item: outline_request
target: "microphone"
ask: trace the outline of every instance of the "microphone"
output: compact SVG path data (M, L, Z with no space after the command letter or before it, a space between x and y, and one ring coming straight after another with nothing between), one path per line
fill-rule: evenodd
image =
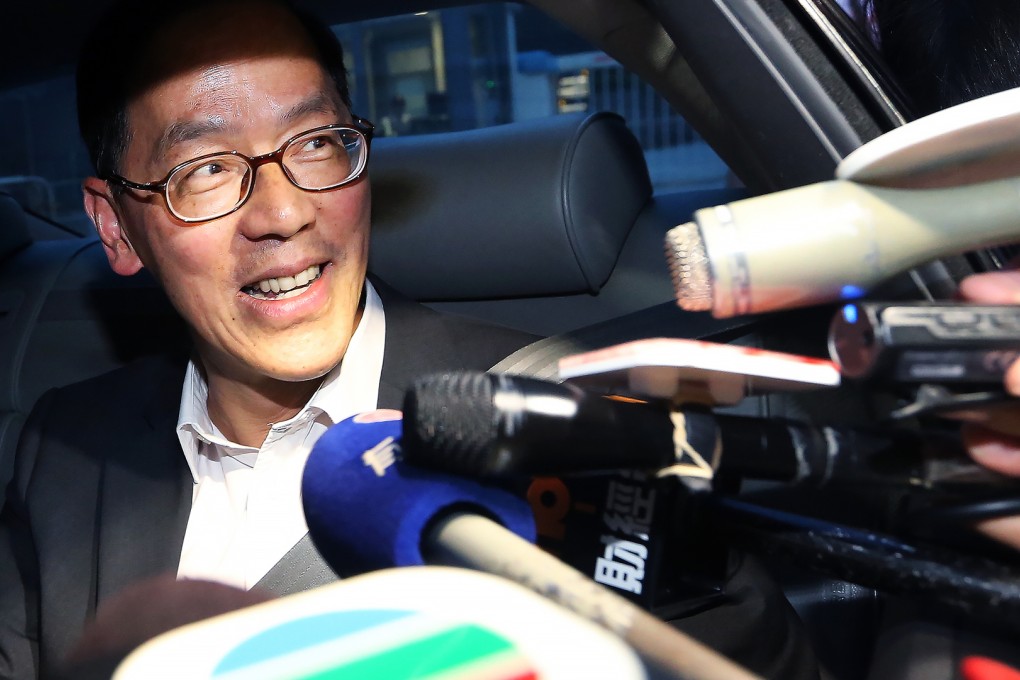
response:
M844 180L832 180L696 211L692 221L670 229L665 238L666 253L679 306L688 311L710 311L717 319L857 298L894 274L936 258L1012 242L1020 238L1020 178L1012 177L969 185L934 189L885 188Z
M559 384L526 377L472 372L438 374L418 379L404 397L405 458L408 462L451 473L483 478L514 474L545 475L630 469L662 468L674 459L673 426L666 411L644 403L612 401L569 384Z
M892 275L934 258L1012 242L1020 236L1020 210L1016 198L1020 182L1017 176L1018 148L1016 126L1020 118L1020 87L959 104L902 125L859 147L839 163L834 180L698 211L692 222L678 226L666 236L666 250L680 307L693 311L710 310L718 318L852 299Z
M306 679L311 678L380 679L395 678L534 679L569 680L579 677L610 677L625 680L645 680L649 677L636 653L613 635L520 586L490 575L445 567L419 567L375 572L234 611L166 632L140 646L116 667L115 680L149 680L156 678ZM103 675L68 674L66 678L110 679L110 672ZM164 599L145 603L144 611L168 604Z
M482 479L516 475L564 475L636 469L673 473L691 480L710 480L720 475L820 486L828 482L885 483L931 486L940 482L1008 483L1007 479L972 464L956 437L940 433L888 428L875 430L822 426L786 420L723 415L697 410L670 411L666 407L649 403L618 401L592 394L570 384L559 384L525 377L466 372L428 376L417 380L405 397L404 416L406 431L405 459L410 463Z
M506 491L464 479L438 476L428 471L400 463L401 412L393 410L378 410L349 418L328 429L316 443L305 465L302 481L302 502L311 537L326 562L344 576L393 567L418 566L425 564L422 545L437 520L448 514L466 509L491 518L528 542L535 541L534 519L528 506Z
M407 464L401 456L401 412L379 411L355 416L329 428L312 449L303 474L302 495L310 535L322 555L339 573L347 575L378 568L426 563L473 568L508 578L552 600L623 638L657 669L677 678L749 678L753 675L533 545L536 536L528 504L506 492L457 477L449 477Z

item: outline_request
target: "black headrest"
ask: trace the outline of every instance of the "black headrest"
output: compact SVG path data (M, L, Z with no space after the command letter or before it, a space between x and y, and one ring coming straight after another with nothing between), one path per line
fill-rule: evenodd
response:
M373 233L369 269L409 297L427 301L490 299L597 292L608 278L635 219L651 195L651 185L640 145L619 116L608 113L564 115L470 131L402 138L382 138L373 142L370 172L373 195Z

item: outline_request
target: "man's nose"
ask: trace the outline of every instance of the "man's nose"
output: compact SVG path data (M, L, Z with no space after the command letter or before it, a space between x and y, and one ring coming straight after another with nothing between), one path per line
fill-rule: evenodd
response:
M242 211L240 229L246 237L253 240L268 236L288 238L314 222L315 216L315 204L311 193L301 189L292 183L278 163L268 163L258 168L253 179L254 183L252 193Z

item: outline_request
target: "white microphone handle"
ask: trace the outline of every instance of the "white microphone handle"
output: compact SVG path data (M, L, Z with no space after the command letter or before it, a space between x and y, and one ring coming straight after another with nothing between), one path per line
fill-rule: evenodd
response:
M864 185L844 180L829 181L697 211L694 217L707 255L712 294L712 313L720 318L831 302L856 296L894 274L936 258L1020 240L1020 178L1014 177L985 183L941 189L895 189Z
M438 521L422 544L427 563L471 568L507 578L522 585L618 635L635 649L641 656L672 677L688 680L752 680L758 677L747 670L650 614L623 597L611 591L490 519L478 514L465 512L452 514Z

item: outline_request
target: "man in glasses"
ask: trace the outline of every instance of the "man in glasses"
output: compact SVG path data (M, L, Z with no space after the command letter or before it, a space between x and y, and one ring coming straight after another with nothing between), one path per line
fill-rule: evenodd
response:
M152 360L52 394L42 399L24 430L0 535L0 677L33 677L53 670L99 605L129 583L164 572L252 588L307 535L300 500L301 471L313 443L332 423L379 406L399 409L405 389L416 375L443 370L486 369L533 338L525 334L448 318L408 302L366 279L370 213L370 148L373 126L352 113L340 48L331 32L280 2L187 1L155 6L119 2L101 22L84 49L78 73L80 126L97 172L84 181L84 202L114 271L125 276L149 269L189 328L194 350L181 360Z
M0 531L0 677L30 677L53 670L99 606L131 582L162 573L221 581L243 588L264 586L307 534L299 497L302 465L314 441L331 425L354 413L399 405L411 378L437 370L486 369L531 339L523 334L446 318L401 299L367 276L372 125L351 111L340 48L331 32L277 1L186 0L168 5L121 3L102 21L86 47L78 75L80 125L97 171L84 182L84 202L113 269L122 276L149 269L192 332L193 352L181 360L152 360L46 396L27 422ZM737 563L724 606L699 614L691 628L768 677L816 678L812 660L781 596L755 568Z

